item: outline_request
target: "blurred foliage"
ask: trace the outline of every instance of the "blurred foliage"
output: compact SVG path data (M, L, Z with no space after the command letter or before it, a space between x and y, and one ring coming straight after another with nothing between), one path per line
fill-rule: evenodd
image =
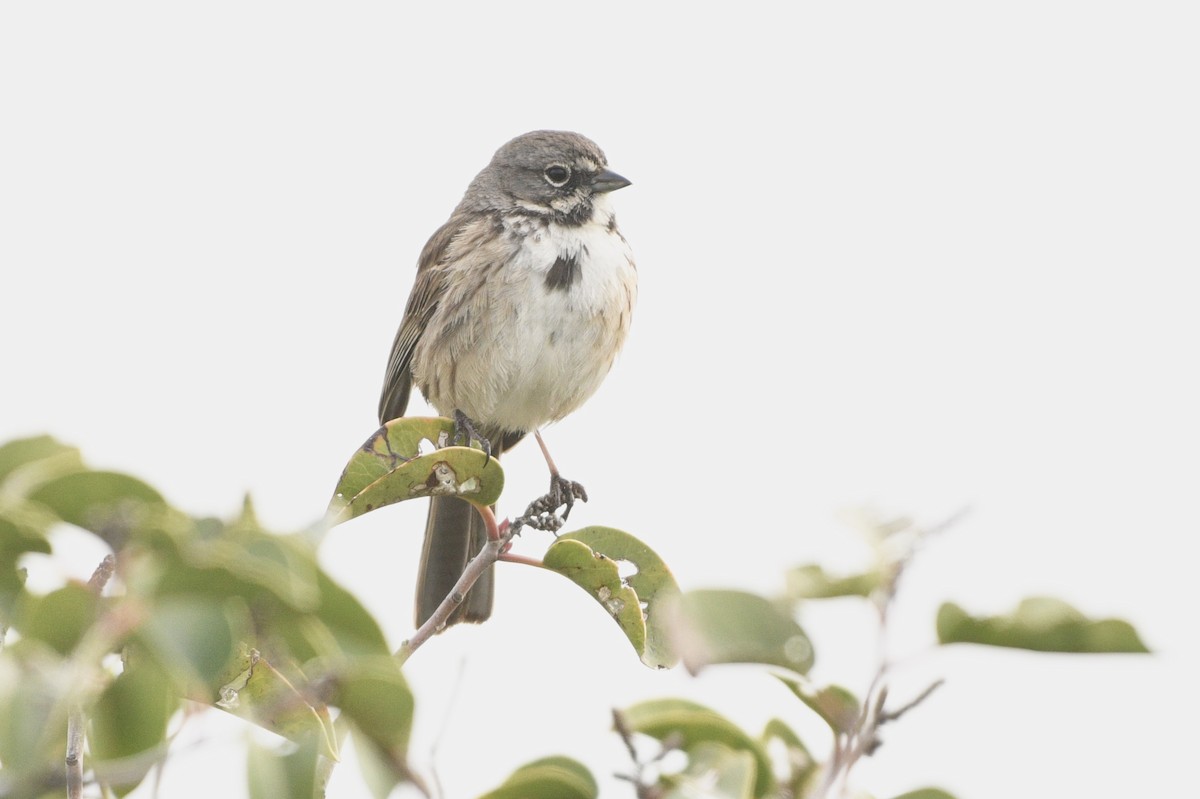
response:
M585 766L571 758L556 756L538 760L520 767L497 788L483 795L480 799L596 799L600 793L594 778Z
M260 525L249 502L234 519L193 518L170 506L156 490L134 477L86 467L78 451L45 436L0 445L0 797L62 796L69 729L86 736L86 777L118 797L136 787L166 755L185 708L214 707L280 736L276 743L249 743L247 786L251 797L321 797L347 735L352 736L372 796L384 799L403 781L429 794L407 760L415 701L377 623L360 603L321 569L308 536L274 534ZM842 795L851 767L881 744L876 731L915 707L937 684L899 707L888 701L886 662L860 696L841 686L816 684L808 677L816 648L797 620L813 603L832 598L869 603L885 626L899 576L928 532L905 520L864 519L859 520L873 554L867 568L839 577L811 563L785 572L785 590L776 597L720 588L681 593L667 566L648 546L626 532L595 526L557 537L542 563L585 590L618 624L645 665L662 669L682 660L691 672L745 663L778 679L784 700L761 732L748 731L713 708L674 698L644 701L613 714L632 761L631 794L657 798L814 799ZM501 466L475 449L449 446L454 424L441 418L391 421L354 452L339 481L325 524L335 524L396 502L452 493L484 508L494 502L505 485ZM1060 652L1146 652L1134 628L1119 619L1093 620L1060 600L1033 597L1007 616L975 617L948 601L937 614L938 641ZM53 553L51 531L64 523L88 530L113 551L88 582L72 582L42 594L27 588L25 565ZM596 780L583 763L556 755L521 766L482 799L595 799ZM820 759L789 720L812 713L828 726L833 751ZM896 799L954 799L939 788L921 788Z
M786 573L787 595L796 600L827 598L846 596L868 597L882 585L883 575L876 571L871 571L853 575L836 577L828 574L819 564L809 564L791 569Z
M301 536L276 535L260 527L249 504L236 520L194 519L169 506L156 491L134 477L87 469L77 450L41 436L0 446L0 628L7 632L0 668L7 678L0 681L0 796L31 797L61 785L69 715L77 707L86 721L88 764L95 779L121 795L136 786L165 753L172 721L188 699L236 714L295 743L293 753L277 757L266 751L251 758L252 785L269 785L286 775L294 786L305 772L314 785L321 758L336 758L338 736L330 719L337 716L385 755L394 784L404 778L413 699L377 623L355 598L319 569L312 546ZM62 522L80 527L104 540L116 555L114 575L106 590L100 571L92 584L71 583L41 596L27 591L19 561L27 553L51 553L50 530Z
M888 667L884 659L862 700L846 687L813 683L806 675L813 662L814 646L795 619L815 601L836 598L863 601L875 608L880 624L886 625L898 580L921 542L942 528L922 529L906 519L878 519L862 514L855 521L871 548L871 566L846 576L833 576L817 565L798 566L785 572L786 588L778 598L731 590L699 590L682 593L671 612L670 635L685 665L693 672L725 664L757 664L765 667L795 697L797 707L816 714L829 728L833 751L821 761L782 716L773 718L757 736L712 709L680 698L645 701L616 714L616 726L634 759L637 795L668 799L697 796L743 799L766 797L800 797L820 799L849 795L849 774L856 762L874 752L881 743L877 730L911 711L937 688L940 681L898 706L888 700ZM938 632L943 644L957 641L1049 651L1146 652L1130 625L1118 620L1092 621L1058 599L1025 600L1010 617L975 619L948 602L938 616ZM941 788L927 787L904 794L900 799L954 799ZM668 768L669 754L684 754Z
M682 596L677 603L671 628L673 639L687 669L694 674L710 665L724 663L753 663L779 666L800 673L806 673L813 664L814 654L810 640L791 614L766 598L742 591L705 589L690 591Z
M807 680L784 675L774 675L789 688L795 696L818 715L830 728L834 734L847 734L852 733L860 718L862 711L859 701L849 690L835 685L819 687Z
M666 746L686 752L689 756L689 767L682 774L666 779L667 786L682 796L689 795L682 786L693 781L697 773L722 766L736 773L729 781L740 784L742 774L749 774L752 797L766 797L775 789L776 783L770 759L762 742L716 711L696 703L681 699L660 699L640 703L621 711L622 724L629 732L644 734ZM742 753L751 759L748 767L743 758L722 757L719 753ZM698 772L694 767L697 759L705 765ZM717 779L722 780L722 772L717 770Z
M1145 653L1149 651L1131 624L1121 619L1092 620L1064 601L1048 597L1030 597L1021 601L1014 612L1005 616L973 617L955 603L945 602L938 611L937 629L941 644L970 643L1047 652L1078 653Z

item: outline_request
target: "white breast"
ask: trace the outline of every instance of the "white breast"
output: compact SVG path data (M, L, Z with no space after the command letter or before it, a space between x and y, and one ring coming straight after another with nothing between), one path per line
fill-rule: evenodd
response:
M476 305L468 340L457 341L453 379L436 380L442 391L427 399L445 415L459 409L487 428L529 431L569 414L593 394L609 370L625 338L636 296L636 272L629 247L615 229L610 231L607 197L600 197L592 223L576 226L520 222L528 227L513 231L521 234L521 246L505 266L491 272L486 289L487 305ZM552 287L546 278L558 258L574 259L579 271L569 286ZM414 373L420 386L423 375Z

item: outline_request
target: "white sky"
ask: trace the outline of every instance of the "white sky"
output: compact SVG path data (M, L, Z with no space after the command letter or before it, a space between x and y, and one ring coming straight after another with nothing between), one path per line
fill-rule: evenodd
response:
M851 570L863 552L837 514L861 503L933 522L967 504L971 516L928 547L905 582L896 613L895 654L914 654L930 644L937 603L950 598L977 612L1005 612L1027 593L1058 594L1090 614L1129 617L1159 656L1078 658L963 649L914 656L894 684L900 698L945 675L947 686L893 729L856 784L881 798L933 783L966 797L1167 795L1192 780L1195 559L1199 388L1195 379L1200 195L1200 17L1192 3L947 2L796 4L739 3L716 14L638 4L239 3L7 3L0 7L0 440L46 431L82 447L91 463L139 474L191 512L233 514L248 489L268 525L295 530L320 516L344 461L371 431L383 369L420 249L500 143L531 128L575 129L595 139L633 186L614 196L622 228L638 256L642 292L627 350L598 396L547 436L559 465L593 494L571 522L613 524L647 539L672 566L682 586L778 590L785 566L811 561ZM608 708L655 696L688 695L756 728L779 713L824 749L820 728L767 677L738 667L694 678L645 670L598 608L560 577L502 564L495 619L433 640L407 668L419 702L413 761L427 770L432 740L448 797L468 797L500 782L515 765L552 752L582 758L604 781L607 796L629 796L606 776L627 763L608 727ZM330 535L323 562L377 613L395 644L407 634L424 509L413 503L349 524ZM165 771L162 796L243 795L239 725L212 713ZM818 646L816 677L862 690L873 666L865 615L836 604L805 620ZM545 489L537 448L522 446L507 459L509 514ZM330 796L365 797L352 764L340 769ZM80 549L74 569L85 575L100 555ZM528 535L518 551L538 555L546 541Z

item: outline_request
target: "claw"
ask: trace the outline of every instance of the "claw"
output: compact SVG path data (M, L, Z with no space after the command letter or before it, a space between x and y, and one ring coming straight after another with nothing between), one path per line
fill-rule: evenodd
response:
M492 450L490 441L480 434L473 421L462 411L456 409L454 413L454 431L453 442L456 446L461 442L463 446L470 446L472 440L478 440L485 455L485 466L490 458Z
M577 498L585 502L588 500L586 490L580 483L567 479L556 474L551 476L551 484L550 491L547 496L553 503L554 508L565 506L561 519L566 522Z

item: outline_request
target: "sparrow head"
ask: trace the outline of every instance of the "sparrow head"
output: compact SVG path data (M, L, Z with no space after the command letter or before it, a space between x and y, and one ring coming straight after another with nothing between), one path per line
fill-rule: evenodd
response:
M487 167L474 179L464 199L464 205L470 204L475 210L492 210L533 214L566 224L583 224L591 219L596 199L610 192L629 185L630 181L607 168L607 161L601 149L588 138L573 132L551 131L534 131L514 138L498 150Z

